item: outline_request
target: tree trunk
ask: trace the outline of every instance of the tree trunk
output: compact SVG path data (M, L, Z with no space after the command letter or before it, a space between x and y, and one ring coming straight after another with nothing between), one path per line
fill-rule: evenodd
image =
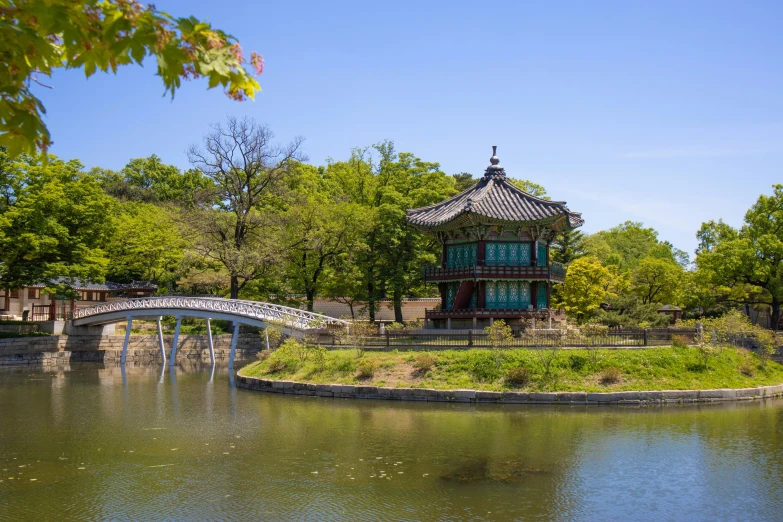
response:
M313 312L314 304L314 298L315 292L311 289L306 290L307 307L307 311L312 312Z
M777 299L773 298L771 306L771 329L777 333L780 319L780 315L781 301Z
M230 299L238 299L239 286L238 277L237 275L232 275L230 279Z
M368 309L369 321L372 325L375 321L375 290L374 285L372 279L372 275L371 273L367 283L368 297Z
M393 304L394 308L395 322L402 324L403 323L402 304L402 298L400 290L395 289L393 293Z

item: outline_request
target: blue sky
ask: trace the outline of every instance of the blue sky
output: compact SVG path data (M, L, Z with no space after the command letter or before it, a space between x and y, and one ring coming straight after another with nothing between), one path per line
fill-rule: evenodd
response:
M481 175L495 144L508 175L542 183L554 199L566 200L572 210L583 212L586 233L635 219L659 230L660 236L692 254L696 231L703 221L720 218L736 226L760 193L771 193L771 184L783 182L783 30L783 2L602 2L406 2L185 1L159 0L156 7L177 16L195 15L238 37L246 51L257 50L266 59L266 70L259 78L263 90L255 102L235 103L198 81L186 84L173 101L165 97L151 61L143 68L124 68L117 76L97 75L86 81L79 71L58 72L51 80L54 90L38 92L46 105L57 156L80 159L89 167L121 168L130 158L158 154L167 162L187 168L186 148L227 115L250 116L270 125L282 142L300 134L311 163L322 164L327 158L344 159L353 147L394 139L398 150L412 152L428 161L438 161L447 173L466 171Z

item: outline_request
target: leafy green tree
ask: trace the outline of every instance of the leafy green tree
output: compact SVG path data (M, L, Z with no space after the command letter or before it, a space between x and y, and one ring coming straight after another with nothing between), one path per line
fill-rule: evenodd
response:
M263 70L263 59L254 52L246 61L240 43L222 31L194 18L175 18L151 5L145 6L133 0L6 0L0 4L0 54L3 66L0 71L0 145L6 145L11 156L24 152L33 154L38 150L46 152L52 141L48 130L42 119L45 110L43 104L32 92L31 84L43 85L41 75L49 76L56 68L83 69L87 78L97 71L116 73L118 67L134 63L141 65L146 56L154 56L157 62L157 75L161 77L166 90L173 96L183 79L207 78L209 88L221 86L230 98L240 100L253 97L260 86L246 66L252 67L257 75Z
M509 178L509 181L516 186L531 195L544 199L551 199L547 196L546 189L542 185L535 183L529 180L524 180L512 178Z
M100 180L107 193L121 200L154 203L172 202L187 207L204 202L209 202L214 192L212 181L196 169L189 169L183 173L176 166L164 164L159 157L154 154L150 157L133 159L119 172L98 168L91 169L90 173Z
M650 256L675 260L671 245L658 241L658 232L651 228L645 228L642 223L628 221L616 227L593 234L584 239L583 247L586 254L597 257L604 265L617 265L622 271L631 270L643 259Z
M357 245L356 258L365 286L362 296L366 298L370 320L374 322L377 303L380 298L388 295L393 299L396 322L402 322L402 298L414 295L421 295L428 292L422 281L420 269L423 264L435 262L441 246L406 224L406 209L436 203L454 194L454 180L443 173L437 163L425 162L410 153L396 153L392 142L387 141L366 149L355 149L348 161L330 163L324 171L325 182L333 187L336 193L362 207L367 226L366 232ZM378 154L378 161L373 161L372 152Z
M570 264L564 284L559 288L556 294L556 305L573 315L579 323L594 315L602 303L609 297L615 295L613 291L616 276L595 257L587 256L575 260Z
M674 261L651 257L646 257L639 262L632 274L632 289L641 299L643 304L661 303L662 304L671 303L676 300L677 292L682 278L683 268Z
M214 124L213 131L205 136L202 147L192 146L187 153L193 166L201 171L215 186L215 200L203 204L189 216L196 247L201 256L220 264L230 276L230 298L236 299L243 288L250 282L261 277L278 262L281 254L275 235L280 233L279 212L281 205L280 193L283 179L297 162L305 158L299 150L303 139L297 138L285 146L273 144L274 135L271 129L250 119L239 120L231 117L225 125Z
M175 222L163 208L151 204L139 203L127 203L121 206L118 222L113 236L106 249L110 260L107 276L112 280L119 282L129 282L135 280L151 281L159 286L172 286L183 270L182 264L186 243Z
M108 261L104 248L113 231L116 203L104 193L97 181L82 170L82 165L76 160L65 162L51 155L47 163L41 156L32 157L23 155L6 164L6 175L0 193L9 194L8 204L0 215L0 287L12 289L43 282L53 285L58 278L102 281Z
M584 254L583 249L584 234L581 231L575 230L566 230L558 233L550 249L553 260L561 263L567 265Z
M299 177L309 177L308 181L297 183L297 190L293 191L291 206L285 214L286 257L289 275L292 280L294 288L305 293L308 311L313 311L313 303L326 270L338 262L339 258L353 248L363 230L364 216L359 204L331 199L325 190L319 190L320 177L315 167L299 164L295 170L304 173Z
M769 306L772 328L777 329L780 321L781 307L783 300L783 185L773 185L773 195L761 195L755 204L746 213L743 226L736 230L721 222L709 222L704 224L697 235L699 243L696 260L697 272L711 287L718 300L746 304L763 304Z
M458 193L466 190L475 184L478 180L472 176L472 174L465 172L454 174L451 176L454 180L455 184L455 188Z

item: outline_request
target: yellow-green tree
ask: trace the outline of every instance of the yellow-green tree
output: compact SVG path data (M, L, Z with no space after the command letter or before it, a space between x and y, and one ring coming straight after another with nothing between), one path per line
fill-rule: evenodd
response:
M564 284L558 289L556 297L556 304L577 319L580 323L595 313L606 298L614 295L614 291L616 276L596 258L591 256L587 256L574 260L569 267Z

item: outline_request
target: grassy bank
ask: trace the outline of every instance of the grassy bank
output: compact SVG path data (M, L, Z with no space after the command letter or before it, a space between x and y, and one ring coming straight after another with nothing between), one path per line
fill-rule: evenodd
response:
M783 383L783 366L771 361L762 364L757 355L748 351L729 347L705 353L693 347L665 347L640 350L475 350L457 350L430 352L366 352L361 354L354 350L328 351L287 342L282 348L243 368L241 375L322 384L361 384L374 386L452 389L548 391L596 391L739 388Z

